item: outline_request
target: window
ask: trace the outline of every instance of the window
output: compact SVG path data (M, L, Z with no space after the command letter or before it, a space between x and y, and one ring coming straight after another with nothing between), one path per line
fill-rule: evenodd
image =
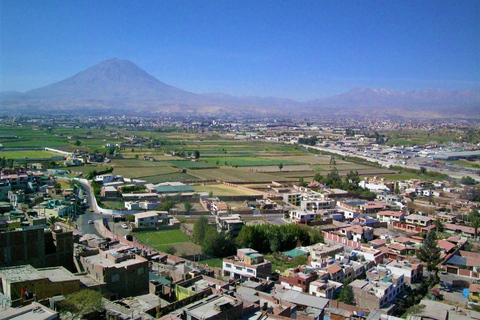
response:
M254 270L252 269L247 269L247 272L250 273L254 273Z
M225 264L226 268L232 268L232 265L228 263Z
M243 267L235 266L236 270L241 271L243 270Z

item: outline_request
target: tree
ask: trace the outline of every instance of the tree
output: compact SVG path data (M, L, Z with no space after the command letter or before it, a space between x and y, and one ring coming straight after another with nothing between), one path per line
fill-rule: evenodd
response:
M420 167L420 174L425 175L426 175L427 171L428 170L424 167Z
M211 192L210 190L209 194L209 198L213 198L213 194L214 195L212 190Z
M441 220L440 219L436 219L434 222L434 224L436 228L436 232L437 234L441 231L443 231L443 224Z
M76 140L74 143L75 146L80 146L81 145L81 141L80 140Z
M194 153L194 157L195 159L199 159L200 157L200 152L197 150L195 150Z
M331 156L330 163L331 166L336 166L336 160L334 156Z
M283 163L281 163L278 165L280 172L283 168Z
M340 293L339 297L339 301L343 302L349 305L355 306L355 304L356 304L354 295L353 290L347 283L348 282L344 282L343 287Z
M192 208L192 204L191 203L187 201L187 202L184 203L184 207L187 214L189 214Z
M208 226L208 219L202 215L194 224L192 238L193 238L193 242L197 244L202 244L204 240L206 231Z
M60 218L57 216L50 216L47 221L47 223L51 226L49 227L54 228L55 224L60 221Z
M125 216L124 214L125 219L129 222L135 222L135 216L132 214L126 214Z
M429 273L433 273L436 279L438 270L437 267L441 260L440 258L441 250L437 245L437 237L436 233L432 228L428 233L420 248L418 249L416 254L418 259L423 262L424 262L426 266Z
M221 258L229 256L234 255L236 251L236 246L234 240L227 234L223 232L217 232L216 228L209 225L206 229L205 237L202 243L202 251L206 254L215 257Z
M469 176L465 176L467 177L462 177L460 181L462 184L467 185L473 185L477 184L476 180Z
M474 228L474 239L477 239L478 234L478 230L480 226L480 219L478 216L474 218L473 219L471 223L472 228Z
M71 294L67 295L65 300L61 301L58 306L59 310L62 315L62 319L74 319L83 318L83 314L84 315L97 311L103 310L102 294L96 291L88 289L84 289Z
M137 154L135 154L135 159L138 159L139 157L139 155Z

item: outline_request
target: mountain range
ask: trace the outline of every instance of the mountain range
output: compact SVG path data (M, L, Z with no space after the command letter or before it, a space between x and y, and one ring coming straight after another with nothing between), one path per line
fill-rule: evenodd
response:
M265 115L287 117L293 114L300 117L357 116L365 117L374 116L417 118L455 118L480 118L480 89L450 91L435 89L405 92L381 89L357 88L343 94L305 102L273 97L237 97L221 93L196 94L165 84L143 70L130 61L114 58L99 63L64 80L23 93L12 91L0 93L0 112L58 113L58 112L90 115L101 114L132 114L153 115L160 114L183 115L205 115L220 116L225 115L254 116Z

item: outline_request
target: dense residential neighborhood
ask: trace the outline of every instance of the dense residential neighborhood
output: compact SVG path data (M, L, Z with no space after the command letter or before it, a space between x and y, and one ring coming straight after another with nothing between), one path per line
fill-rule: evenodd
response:
M479 145L462 143L464 151L447 150L447 146L389 147L363 135L349 135L336 126L274 126L245 124L239 134L239 125L224 123L221 132L226 146L239 140L270 149L276 147L289 159L305 158L323 164L313 171L302 163L286 162L268 166L250 165L235 179L220 175L195 179L195 169L221 174L233 157L208 162L207 151L154 151L169 143L140 138L137 134L115 134L115 143L105 143L96 151L74 148L47 148L56 155L50 158L2 160L0 179L0 238L1 318L12 319L42 313L39 319L74 318L103 319L313 319L439 319L480 319L479 193L477 185ZM166 181L147 174L150 167L172 174L166 166L173 163L181 179ZM444 162L438 171L434 169L436 161L451 157L458 164L464 162L470 166L456 169ZM213 126L188 126L195 134L200 130L218 133L218 123ZM279 179L258 183L254 179L263 175ZM380 170L381 176L365 173L373 169ZM267 169L278 175L266 175ZM125 125L129 121L116 119Z

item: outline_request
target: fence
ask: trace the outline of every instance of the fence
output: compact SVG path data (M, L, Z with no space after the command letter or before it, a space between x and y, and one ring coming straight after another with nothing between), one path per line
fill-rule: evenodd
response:
M347 246L352 247L355 249L361 247L361 243L360 242L356 242L352 240L348 240L347 238L339 236L329 232L324 231L323 233L324 237L325 240L329 240L338 243L343 244Z

